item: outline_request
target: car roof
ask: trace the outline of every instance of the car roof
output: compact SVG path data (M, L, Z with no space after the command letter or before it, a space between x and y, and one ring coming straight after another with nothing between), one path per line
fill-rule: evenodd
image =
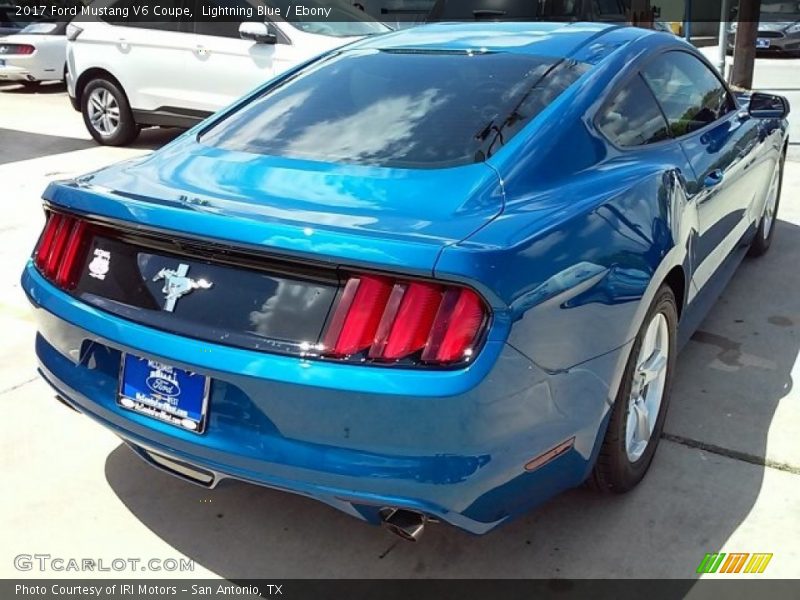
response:
M630 42L649 35L660 35L655 32L640 28L593 22L560 23L556 22L484 22L475 23L434 23L374 37L355 45L359 48L386 50L414 49L435 52L439 51L476 52L503 52L564 58L571 57L581 48L610 34L616 38L618 48L620 43Z

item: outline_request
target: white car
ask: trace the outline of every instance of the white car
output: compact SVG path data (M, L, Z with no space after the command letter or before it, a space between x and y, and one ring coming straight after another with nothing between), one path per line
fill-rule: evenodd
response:
M17 81L28 87L34 87L44 81L61 81L65 79L66 63L66 22L35 22L26 26L17 33L0 38L0 81Z
M306 21L287 21L278 17L259 16L259 7L280 8L283 15L294 2L287 0L219 0L218 5L252 11L233 20L201 18L201 6L193 0L172 0L157 4L192 8L195 18L191 23L178 20L157 22L137 20L131 13L126 19L113 15L72 22L67 29L67 88L73 107L81 112L88 130L95 140L105 145L126 145L136 138L142 126L166 126L189 127L273 77L322 53L366 36L391 31L387 26L366 16L346 2L336 3L324 0L304 1L303 6L333 8L324 21L315 16ZM130 6L130 0L112 0L104 4L92 3L97 7Z

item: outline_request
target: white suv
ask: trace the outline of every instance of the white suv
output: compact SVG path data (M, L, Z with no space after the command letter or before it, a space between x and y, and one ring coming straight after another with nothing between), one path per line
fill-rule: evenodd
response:
M110 7L101 18L83 17L69 25L67 32L67 88L73 107L82 113L87 129L97 142L108 145L126 145L136 138L142 126L164 126L189 127L271 78L317 55L365 36L388 32L389 28L347 4L322 0L304 1L302 5L333 9L322 22L318 16L306 21L287 21L277 17L257 16L269 12L264 7L281 9L281 16L293 3L288 0L216 0L216 4L233 14L241 14L240 21L212 20L187 22L177 19L154 22L153 17L135 16L132 6L142 6L142 0L110 0L92 3L92 7ZM202 15L200 3L193 0L160 0L156 5L170 7L175 15L188 8L197 20ZM129 15L125 18L111 14L127 7Z

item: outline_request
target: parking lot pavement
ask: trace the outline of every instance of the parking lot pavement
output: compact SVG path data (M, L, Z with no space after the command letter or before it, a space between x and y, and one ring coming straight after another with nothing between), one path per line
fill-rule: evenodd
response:
M31 94L0 91L0 171L7 217L0 224L0 377L0 457L6 493L0 497L0 577L41 576L38 572L18 573L12 557L23 552L109 560L116 558L191 558L196 570L169 576L274 577L691 577L706 552L769 552L775 555L763 577L795 577L800 563L800 446L795 439L800 426L800 391L793 383L800 379L800 271L800 162L788 162L776 242L768 257L746 262L681 356L664 440L644 484L626 496L601 496L584 489L573 490L486 537L472 537L442 525L431 525L418 545L407 544L311 500L243 484L230 484L211 492L169 477L143 464L111 434L55 401L47 385L36 377L33 350L34 329L17 279L42 225L39 197L47 181L144 153L173 136L173 131L148 131L136 148L112 149L93 146L62 90ZM157 576L162 573L129 571L98 573L105 576ZM86 573L48 572L45 577L81 577Z

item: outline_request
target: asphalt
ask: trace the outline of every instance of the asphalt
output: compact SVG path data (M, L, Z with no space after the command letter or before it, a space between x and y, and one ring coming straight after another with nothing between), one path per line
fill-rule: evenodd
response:
M51 390L37 377L33 349L34 326L17 280L43 223L39 197L48 180L85 172L128 157L144 154L175 136L172 130L147 130L135 147L123 149L100 148L89 141L79 115L72 111L62 89L52 86L34 94L0 86L0 176L4 217L0 222L0 461L4 493L0 495L0 577L80 577L88 573L16 571L13 557L26 552L78 558L188 558L195 561L194 570L169 576L242 578L336 577L506 577L691 578L706 552L767 552L775 555L762 577L796 577L800 569L800 421L800 392L794 384L800 375L800 145L792 145L774 246L766 258L746 261L680 357L666 432L650 473L636 490L624 496L604 496L582 488L569 492L486 537L473 537L443 525L430 526L419 544L411 545L308 499L243 484L232 484L210 492L164 475L141 462L111 434L55 401ZM800 61L759 61L759 73L770 75L760 84L800 92ZM128 570L98 576L157 576L165 573ZM793 115L792 126L800 142L800 115Z

